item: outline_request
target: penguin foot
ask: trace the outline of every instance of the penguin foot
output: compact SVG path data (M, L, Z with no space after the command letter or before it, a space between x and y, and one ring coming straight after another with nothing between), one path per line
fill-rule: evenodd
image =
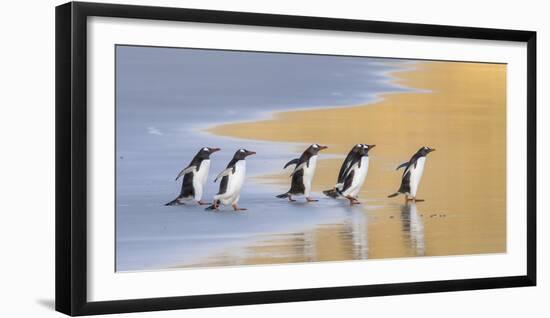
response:
M186 204L178 199L174 199L174 200L165 204L165 206L173 206L180 205L184 205Z
M202 200L200 200L196 202L200 205L208 205L211 203L200 201Z
M337 198L339 195L338 189L336 188L332 189L323 191L324 194L329 197L333 198Z
M238 212L236 211L245 211L248 209L244 208L238 208L236 204L233 204L232 206L234 210L234 211Z
M310 197L306 197L307 202L317 202L320 200L309 198Z
M350 202L350 206L361 204L362 203L355 198L350 196L346 196L346 197L349 201Z
M217 212L218 210L219 212L219 206L220 202L215 200L214 201L211 205L206 208L205 207L205 211L213 210Z

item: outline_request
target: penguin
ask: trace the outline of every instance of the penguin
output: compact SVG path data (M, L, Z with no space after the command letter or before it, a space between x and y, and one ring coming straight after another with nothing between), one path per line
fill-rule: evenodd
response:
M191 161L189 165L181 171L180 171L175 180L177 181L179 178L183 176L181 191L177 198L165 204L167 206L186 204L183 202L195 199L199 205L205 205L209 203L201 201L205 182L206 183L210 167L210 155L215 152L220 150L220 148L205 147L200 149Z
M389 198L394 197L401 193L405 195L406 201L412 201L419 202L424 200L416 199L416 195L420 181L421 180L425 164L426 156L432 152L436 150L429 147L424 146L419 149L411 158L409 161L400 165L395 169L406 168L402 176L402 179L400 187L398 191L388 196Z
M290 176L292 177L290 190L285 193L275 196L278 198L287 198L291 201L296 201L291 197L294 195L296 196L305 195L307 202L316 202L317 200L310 197L312 181L315 173L316 165L319 151L328 148L328 147L317 144L312 144L302 153L301 157L292 160L285 164L285 170L288 166L295 165L295 168Z
M224 170L215 178L214 183L221 179L218 193L214 196L213 203L205 210L218 210L220 204L225 205L231 204L235 212L236 211L240 211L247 210L244 208L238 208L237 204L240 197L240 192L244 182L246 173L246 164L245 157L256 154L256 152L243 149L237 150L232 159L228 164L225 170Z
M344 160L340 169L338 176L337 183L334 189L328 190L323 191L324 194L328 196L333 198L337 198L340 194L335 190L339 189L340 190L343 188L344 182L345 173L358 153L366 145L362 144L356 144L350 151Z
M364 182L368 172L369 162L368 152L377 145L357 144L351 150L341 166L338 178L337 183L333 189L323 191L324 194L330 197L335 198L342 196L349 200L350 205L359 204L361 203L357 200L357 196Z

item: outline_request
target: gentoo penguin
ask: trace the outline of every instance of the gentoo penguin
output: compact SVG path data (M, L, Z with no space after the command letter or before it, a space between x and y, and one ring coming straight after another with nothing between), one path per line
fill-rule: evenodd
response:
M236 207L240 197L240 192L243 185L246 173L246 163L245 158L257 153L244 149L237 150L232 159L228 164L225 170L224 170L215 178L214 182L221 180L218 193L214 197L212 205L206 208L206 210L217 210L220 204L227 205L231 204L235 211L241 211L246 209Z
M429 153L435 151L435 149L428 147L424 146L419 149L411 158L409 161L402 164L397 167L396 170L404 167L405 170L402 176L401 186L397 192L390 195L387 197L395 197L400 193L405 194L406 200L419 201L424 201L422 200L416 199L416 195L421 178L423 173L426 157Z
M339 193L336 191L337 189L342 190L344 184L344 180L345 174L348 170L354 160L355 161L359 153L366 144L357 144L351 149L346 157L343 162L340 169L338 176L337 183L334 189L328 190L323 191L324 194L330 197L335 198L339 197Z
M181 171L176 177L176 181L183 176L183 180L180 194L177 198L170 202L165 204L166 206L184 204L184 201L188 201L195 199L200 205L209 204L201 201L204 185L207 179L210 167L210 155L215 152L220 150L220 148L203 147L199 150L188 166Z
M348 199L351 205L361 203L357 200L357 196L364 182L368 172L369 161L368 152L376 145L358 144L352 148L342 165L339 173L337 183L333 189L323 191L324 194L330 197L335 198L342 196Z
M278 198L287 198L291 201L296 201L291 197L294 195L296 196L305 195L307 202L313 202L318 201L310 197L312 181L315 173L317 159L319 151L328 148L317 144L312 144L302 153L301 157L292 160L285 164L284 169L291 165L295 165L295 169L290 176L292 177L291 186L290 190L283 194L275 196Z

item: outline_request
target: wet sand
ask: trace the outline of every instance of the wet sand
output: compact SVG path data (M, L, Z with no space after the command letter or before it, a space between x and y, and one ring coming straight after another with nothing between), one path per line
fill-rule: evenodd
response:
M399 83L423 91L385 94L380 102L368 105L276 113L271 119L217 126L209 129L209 133L237 138L279 142L314 143L328 145L327 153L345 155L351 146L357 143L377 144L372 151L368 177L359 195L363 205L349 209L349 216L340 223L324 224L300 233L283 233L237 251L231 250L205 259L201 266L278 263L376 258L455 255L506 252L506 66L497 64L441 62L422 62L415 65L415 69L393 75ZM418 196L427 201L405 206L403 197L386 198L399 187L402 170L395 172L395 167L408 160L417 149L425 145L438 149L428 157ZM316 196L325 201L319 191L333 187L342 159L324 159L321 153L313 187ZM289 181L288 173L281 171L281 174L265 176L255 182L275 183L285 188Z

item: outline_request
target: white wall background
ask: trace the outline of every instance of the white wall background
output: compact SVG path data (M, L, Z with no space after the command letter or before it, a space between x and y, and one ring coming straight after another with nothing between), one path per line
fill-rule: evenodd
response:
M54 50L54 7L64 1L27 0L6 2L1 6L0 33L3 44L0 50L0 193L0 245L2 253L0 264L0 317L60 317L64 315L54 312ZM539 171L538 196L539 287L384 297L360 299L265 305L120 315L114 317L201 317L221 316L228 317L271 317L309 315L324 317L351 314L359 316L458 317L547 317L550 312L547 302L550 294L550 278L545 270L550 253L547 245L550 241L550 231L545 231L549 219L550 201L544 199L546 187L542 181L550 180L549 151L543 144L544 137L550 138L550 126L544 124L549 118L548 110L542 106L550 103L550 93L543 88L549 86L550 24L546 1L481 1L463 0L457 1L417 0L353 1L349 0L329 1L269 0L265 1L243 0L196 0L122 1L110 0L117 3L148 4L181 7L304 15L486 27L538 30L538 150Z

